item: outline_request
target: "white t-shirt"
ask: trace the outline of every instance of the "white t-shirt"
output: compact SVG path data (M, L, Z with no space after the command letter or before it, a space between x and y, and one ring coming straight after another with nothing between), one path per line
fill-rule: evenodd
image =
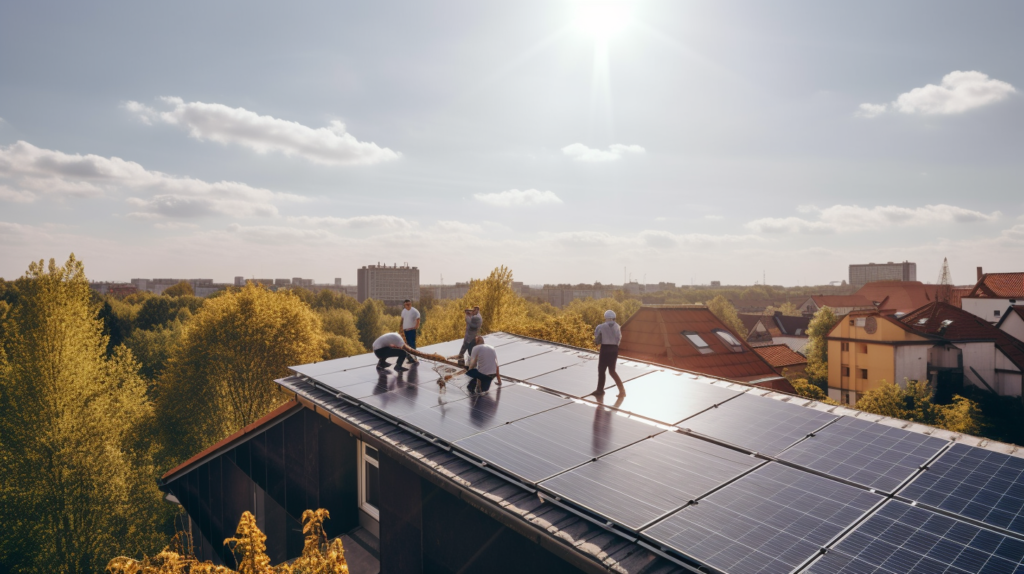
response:
M498 366L496 351L492 346L485 344L475 345L471 353L470 364L476 361L475 368L481 373L487 375L496 375Z
M373 351L374 351L392 346L396 346L400 348L404 346L405 342L401 335L397 333L386 333L375 340L372 346Z
M401 312L403 330L412 330L416 328L416 322L420 317L420 313L416 308L412 307L407 310L403 308Z

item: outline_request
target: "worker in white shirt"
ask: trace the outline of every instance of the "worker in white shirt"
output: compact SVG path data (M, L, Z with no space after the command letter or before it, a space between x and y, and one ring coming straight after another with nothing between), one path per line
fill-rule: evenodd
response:
M401 372L409 370L402 366L405 361L409 356L408 351L412 350L405 342L400 334L396 333L386 333L375 340L372 346L374 354L379 360L377 365L377 369L387 369L389 366L386 359L397 356L397 360L393 370Z
M489 388L492 381L496 379L497 384L502 385L495 347L485 344L484 337L476 336L472 350L466 375L473 379L467 387L472 392L486 392Z
M598 397L604 394L605 381L606 377L605 372L607 370L615 382L619 392L619 397L625 397L626 393L622 382L616 371L619 344L621 340L621 327L617 324L615 312L608 309L604 315L606 321L595 328L595 344L600 345L600 351L598 365L598 388L593 394Z
M420 312L412 306L411 300L406 299L403 304L403 309L401 313L402 327L405 340L407 345L412 349L416 349L416 338L418 329L420 325ZM414 362L419 362L413 355L409 358Z

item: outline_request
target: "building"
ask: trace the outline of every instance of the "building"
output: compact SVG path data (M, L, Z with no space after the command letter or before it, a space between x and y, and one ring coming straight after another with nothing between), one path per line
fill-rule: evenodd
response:
M916 263L906 261L902 263L889 262L885 264L850 264L849 269L849 282L853 287L858 288L870 282L883 281L916 281Z
M792 350L788 345L782 344L773 344L754 347L755 352L759 355L781 375L789 377L799 377L804 375L807 364L807 360L805 356Z
M357 270L357 298L360 303L370 298L381 301L388 305L400 305L405 299L414 300L420 299L419 288L419 271L417 267L410 267L407 263L400 267L396 264L390 267L378 264L365 266Z
M101 295L109 295L121 298L138 292L136 285L131 283L109 282L97 282L89 281L89 288Z
M216 283L211 279L185 279L163 278L148 279L142 278L132 278L131 283L136 287L137 291L147 291L157 295L162 294L165 289L182 282L188 283L192 288L194 294L198 297L205 297L216 292L227 288L230 284L222 283Z
M470 287L470 282L459 282L452 285L420 285L420 292L421 296L425 293L430 293L433 298L439 300L453 300L462 298L467 294Z
M1006 273L982 273L982 268L978 267L978 280L973 289L961 297L961 308L993 324L998 322L1007 308L1020 303L1024 304L1024 272Z
M793 393L791 385L754 351L752 347L731 331L709 310L701 305L682 305L678 306L645 306L631 316L622 326L622 339L619 346L620 356L708 375L725 378Z
M858 310L868 310L875 309L874 304L863 295L854 295L849 295L827 296L823 295L811 296L798 305L798 310L803 314L807 316L811 316L823 307L830 307L837 317Z
M842 318L827 336L829 353L829 397L845 404L854 404L866 392L878 387L882 381L901 383L905 380L928 381L940 396L947 396L967 383L1003 396L1020 396L1024 366L1024 344L972 314L945 303L934 302L899 318L890 311L855 311Z
M794 352L801 353L805 351L808 341L807 332L811 318L804 316L797 317L784 315L780 312L776 312L772 315L740 315L741 319L748 330L747 341L754 347L782 344L786 345Z
M1018 340L1024 342L1024 305L1019 305L1008 308L1003 314L999 322L996 326L997 328Z
M746 299L738 298L729 300L739 314L761 314L770 307L778 308L786 303L790 303L795 306L799 306L807 301L807 296L800 296L796 297L779 297L771 299Z
M936 300L937 290L941 287L947 291L951 289L951 286L926 285L917 281L877 281L864 284L855 294L866 299L875 307L879 309L891 309L898 313L908 313Z
M301 510L314 507L328 508L327 536L347 535L348 550L364 543L377 549L384 574L564 572L654 574L705 572L826 572L857 571L940 572L954 562L972 571L1020 571L1024 558L1018 522L1008 525L1007 512L992 512L992 500L1006 500L1024 486L1020 472L992 481L992 471L1020 469L1024 455L1018 447L881 416L871 415L749 385L624 360L618 369L629 374L626 402L599 402L585 394L592 389L595 353L498 333L490 336L512 377L484 394L467 396L452 382L440 392L429 360L404 375L375 372L370 354L292 367L293 375L275 382L292 399L270 414L163 475L160 488L184 507L200 557L236 566L222 544L243 511L251 511L267 538L267 553L276 565L302 552ZM986 493L952 508L943 502L962 484L984 484ZM442 354L460 340L431 347ZM904 544L894 554L894 535Z

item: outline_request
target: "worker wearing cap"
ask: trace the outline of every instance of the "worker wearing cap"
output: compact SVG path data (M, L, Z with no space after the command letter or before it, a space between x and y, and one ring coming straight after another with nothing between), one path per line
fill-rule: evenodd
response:
M621 327L615 322L616 314L611 310L607 310L604 315L606 321L595 328L595 344L600 345L600 352L598 364L598 388L593 395L600 396L604 394L605 380L605 371L607 370L615 382L621 398L627 396L621 379L616 372L616 366L619 344L621 340Z
M471 353L476 343L476 339L480 332L483 320L483 318L480 314L480 306L464 309L465 317L466 327L463 345L460 349L459 354L459 361L463 361L463 355L467 353Z

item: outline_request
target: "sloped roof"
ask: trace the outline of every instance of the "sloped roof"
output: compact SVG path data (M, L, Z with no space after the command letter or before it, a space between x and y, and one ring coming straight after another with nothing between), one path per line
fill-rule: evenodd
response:
M806 337L811 317L798 316L787 316L777 312L770 320L774 323L780 335L794 337L802 336ZM772 336L778 336L774 332Z
M929 288L919 281L879 281L865 284L855 294L863 297L880 308L893 309L899 312L907 313L934 301L933 297L929 293Z
M771 345L755 347L755 352L760 355L763 359L776 369L780 370L785 367L790 367L807 364L807 359L784 344L778 344L776 345Z
M1012 273L985 273L966 297L973 298L1024 298L1024 272L1016 272Z
M777 372L741 338L732 334L740 344L741 352L734 352L714 333L715 329L732 333L710 310L701 306L655 307L645 306L632 315L622 327L622 339L619 346L620 356L688 370L713 376L754 383L763 386L773 385L770 379L779 379ZM706 343L711 352L703 353L682 335L682 331L693 331ZM788 385L784 378L778 383Z
M738 315L742 324L744 325L748 332L752 331L756 325L760 321L763 316L759 314L747 314L739 313Z
M869 308L874 307L872 301L862 295L856 294L852 295L816 295L810 297L815 303L819 307L827 306L834 309L839 308L851 307L856 308Z
M995 345L1019 368L1024 369L1024 344L986 321L968 312L945 303L932 303L902 317L900 321L914 331L931 336L938 336L953 342L982 341L994 341ZM945 321L951 321L944 329L941 324ZM928 319L921 325L921 319Z
M1024 319L1024 305L1016 305L1010 307L1010 311L1004 314L996 324L996 328L1001 329L1002 324L1007 320L1007 318L1014 314L1018 316L1022 319Z

